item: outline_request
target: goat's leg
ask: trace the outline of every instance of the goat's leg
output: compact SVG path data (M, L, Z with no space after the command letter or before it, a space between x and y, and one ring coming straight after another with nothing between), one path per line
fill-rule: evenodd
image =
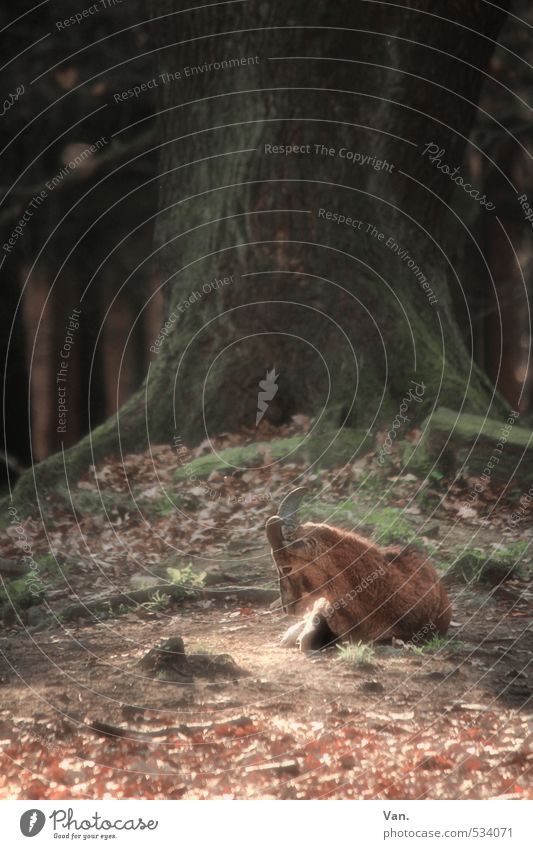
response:
M298 641L300 650L305 652L312 651L317 651L329 645L333 644L336 640L336 636L332 631L327 621L326 612L330 606L328 601L324 598L320 598L315 603L312 609L304 621L304 626L299 636Z
M326 617L326 612L330 606L325 598L320 598L314 603L313 607L304 618L293 625L286 631L281 640L281 646L289 648L297 647L303 652L316 651L335 642L336 636L331 630Z
M285 648L296 648L299 644L300 636L306 625L306 620L304 619L292 625L286 630L281 639L281 646Z

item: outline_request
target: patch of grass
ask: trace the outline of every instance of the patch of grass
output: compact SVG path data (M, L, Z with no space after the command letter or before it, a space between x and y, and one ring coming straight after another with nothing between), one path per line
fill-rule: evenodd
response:
M324 502L304 502L298 513L303 521L323 521L329 524L348 528L356 531L360 528L363 533L365 527L372 528L372 535L376 542L381 545L397 542L407 543L413 542L415 535L415 530L408 520L404 518L402 509L389 507L368 510L365 504L358 503L350 498L336 505L332 505Z
M181 502L181 499L177 498L164 497L148 503L146 499L145 499L142 505L143 512L150 514L154 514L158 516L167 516L177 511Z
M440 556L440 551L439 547L432 542L429 541L425 542L421 538L416 543L428 554L433 558Z
M420 506L425 512L430 512L440 505L441 498L438 494L431 490L428 485L422 485L416 493L415 500L416 504Z
M374 526L373 536L376 542L381 545L386 545L390 543L399 542L405 543L412 542L415 535L415 531L411 525L404 517L403 511L398 508L390 508L385 508L372 510L370 514L365 518L365 522Z
M54 557L51 553L45 554L37 555L33 558L38 565L39 571L44 572L42 573L57 572L58 570L58 565Z
M348 500L340 504L336 505L320 501L315 501L310 499L303 502L299 509L298 514L302 522L306 521L323 522L330 524L346 525L352 528L357 521L354 503Z
M376 657L374 649L370 645L360 642L341 645L337 647L338 655L337 659L341 662L351 666L355 666L370 665L374 663Z
M53 588L58 586L62 586L65 578L75 566L76 561L65 561L63 557L58 554L54 557L51 553L36 555L34 559L37 565L35 572L41 582L49 588Z
M507 546L498 546L494 548L494 555L500 559L505 559L511 561L515 561L521 559L525 554L529 546L531 549L531 543L525 540L517 540L517 541Z
M487 561L487 557L481 549L474 548L470 549L465 549L462 553L452 565L450 571L452 575L467 584L474 584L480 582Z
M383 486L383 477L375 471L368 471L358 482L358 488L366 493L375 491Z
M146 609L153 612L162 610L167 607L170 599L170 595L156 591L152 596L149 601L144 602L141 606Z
M302 522L308 521L321 522L325 522L332 525L338 517L338 507L336 508L331 504L324 502L309 500L304 501L301 505L298 511L298 515Z

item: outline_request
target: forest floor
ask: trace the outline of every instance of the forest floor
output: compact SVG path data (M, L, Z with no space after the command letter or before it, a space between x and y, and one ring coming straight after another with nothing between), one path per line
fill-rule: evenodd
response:
M17 558L22 532L36 562L46 602L17 607L0 640L0 798L369 799L436 799L533 798L532 646L531 515L522 516L519 525L510 519L520 493L486 491L472 501L470 480L446 481L437 472L422 480L393 466L378 469L372 454L325 469L309 468L304 458L270 463L267 449L260 468L247 462L233 475L211 465L202 476L175 474L184 464L169 447L159 446L146 455L129 456L90 473L70 491L68 503L52 492L41 506L43 515L7 524L0 555ZM398 642L344 651L334 648L308 655L280 646L280 638L291 622L276 603L254 595L252 587L275 590L276 578L264 534L264 522L293 483L305 481L313 500L306 517L356 529L383 543L409 539L429 554L445 578L454 609L449 638L418 647ZM172 681L155 677L141 661L152 648L180 636L189 660ZM162 590L143 603L102 604L74 620L65 613L69 604L130 592L165 581L184 590L172 598ZM253 439L244 434L222 438L215 450L237 451ZM300 419L293 427L265 434L265 441L293 437L306 424ZM205 444L185 457L193 472L209 453ZM244 601L231 587L250 589Z

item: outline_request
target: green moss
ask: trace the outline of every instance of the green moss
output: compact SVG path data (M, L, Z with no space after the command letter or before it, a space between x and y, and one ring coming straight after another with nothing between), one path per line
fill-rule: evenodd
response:
M482 416L469 413L459 413L449 408L440 408L422 423L422 439L418 445L403 443L403 461L410 471L422 475L428 475L437 463L441 472L452 476L461 470L463 474L473 477L487 476L487 480L499 485L508 484L514 477L525 482L529 480L529 470L533 463L533 432L521 427L505 414L500 420L486 419Z
M487 583L493 586L511 577L520 576L526 579L529 575L529 569L528 564L524 562L524 554L527 547L527 542L519 541L507 548L503 548L489 554L479 548L462 549L448 570L448 574L455 579L466 584L474 584Z
M451 409L440 407L425 423L431 432L438 430L453 436L466 443L471 443L480 438L484 438L491 442L497 443L502 437L502 433L506 420L496 420L487 418L483 416L466 413L459 414ZM518 447L526 448L533 442L533 433L529 430L522 428L516 423L509 430L506 437L506 444L511 444Z
M251 468L266 465L272 462L296 462L301 461L311 464L316 468L341 466L370 447L370 438L364 432L350 429L343 429L333 432L307 436L297 436L224 449L216 454L212 453L196 458L178 468L175 473L176 480L198 479L207 478L214 471L230 473L233 469Z
M214 471L229 472L234 469L243 468L253 465L259 465L261 461L260 448L266 443L256 444L226 449L217 454L212 453L196 458L180 467L174 473L175 480L185 480L193 478L207 478Z
M22 578L7 582L4 587L0 589L0 605L7 607L11 607L18 611L26 609L41 602L44 596L44 587L41 582L37 573L33 571Z
M139 512L148 517L167 515L173 511L179 504L180 498L164 498L152 499L125 492L115 492L103 487L98 490L79 489L75 486L67 487L56 486L47 492L46 501L41 503L41 509L46 513L53 509L60 508L79 517L88 516L107 515L112 520L118 516L123 517L128 513L133 515Z
M97 515L105 511L108 515L112 516L117 514L122 516L136 508L130 495L125 493L118 493L101 489L100 491L80 490L71 490L72 505L77 515Z

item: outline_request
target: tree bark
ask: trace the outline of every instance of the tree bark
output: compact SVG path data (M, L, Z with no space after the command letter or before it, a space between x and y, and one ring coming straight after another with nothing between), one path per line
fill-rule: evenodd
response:
M447 261L449 205L456 184L422 153L430 141L443 150L442 164L460 168L494 38L504 18L503 12L472 2L439 4L443 15L457 22L448 23L435 16L435 3L413 3L409 9L349 1L315 7L297 1L286 6L260 3L233 4L181 15L186 3L157 3L153 27L159 44L160 206L156 235L171 332L157 349L147 386L149 430L155 440L171 438L171 425L188 440L254 423L258 384L269 368L279 373L279 391L267 415L280 422L301 411L317 415L332 425L371 426L373 420L393 415L412 378L427 386L422 408L429 409L436 403L486 412L490 404L490 382L475 368L452 315L449 286L459 285ZM303 153L275 154L266 145L300 145ZM361 223L355 227L326 220L329 213L349 216ZM203 295L204 285L227 277L232 283ZM238 57L247 58L240 68L208 67ZM191 294L200 291L202 299L187 307ZM350 151L372 164L354 164ZM425 288L416 266L428 281Z

